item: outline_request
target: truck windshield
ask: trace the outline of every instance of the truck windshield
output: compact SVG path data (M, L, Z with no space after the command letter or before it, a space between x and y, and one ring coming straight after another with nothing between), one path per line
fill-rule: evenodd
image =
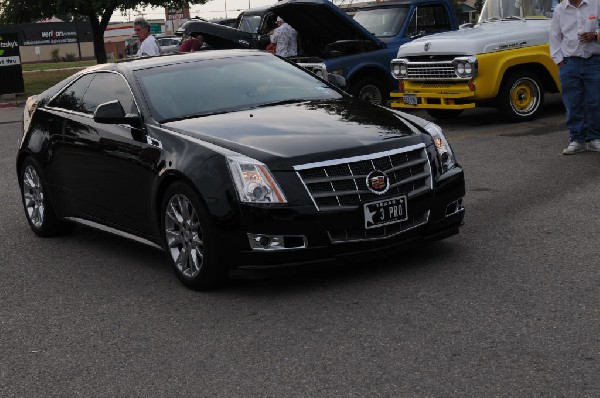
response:
M479 19L479 23L500 20L527 18L527 19L534 18L551 18L554 7L558 4L558 0L487 0L484 5Z
M367 30L378 37L387 37L397 35L403 25L408 13L409 7L407 6L402 6L400 7L389 7L370 9L359 10L353 15L354 20L363 26Z

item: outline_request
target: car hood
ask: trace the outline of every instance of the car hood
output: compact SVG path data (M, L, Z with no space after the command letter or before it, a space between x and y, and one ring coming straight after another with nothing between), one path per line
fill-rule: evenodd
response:
M320 42L326 44L342 40L356 40L369 41L374 43L380 47L386 47L381 41L329 0L281 0L272 7L272 11L296 30L305 41Z
M243 154L264 162L274 170L289 170L293 165L358 155L383 151L423 142L423 136L414 125L414 119L411 124L403 118L400 112L394 112L357 99L344 99L327 101L308 101L297 103L256 108L165 123L165 127L226 149Z
M487 22L476 25L472 28L467 28L456 31L445 32L420 38L405 44L400 47L397 54L398 58L421 55L473 55L499 51L507 49L547 44L549 39L550 20L544 19L528 19L507 21ZM423 50L428 42L428 51Z
M185 34L189 36L192 33L201 33L206 43L209 43L212 49L245 49L254 47L254 41L251 34L228 26L209 22L199 21L187 21L176 30L176 35L181 36Z

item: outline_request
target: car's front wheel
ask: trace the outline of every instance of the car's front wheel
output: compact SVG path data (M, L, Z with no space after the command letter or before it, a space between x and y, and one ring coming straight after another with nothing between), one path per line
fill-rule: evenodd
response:
M518 71L512 73L505 78L502 84L497 100L500 112L509 120L514 122L529 121L536 117L542 108L544 97L544 90L542 81L535 73L527 71Z
M183 284L192 289L205 290L216 286L225 280L227 274L225 268L220 266L212 239L211 229L206 210L197 193L188 185L182 182L178 182L173 184L168 188L163 201L161 214L162 222L163 245L176 274Z
M48 194L48 188L37 162L33 158L29 157L24 161L20 170L20 177L21 197L27 220L33 232L39 236L46 237L55 236L69 231L74 228L74 224L63 221L56 216L52 203Z

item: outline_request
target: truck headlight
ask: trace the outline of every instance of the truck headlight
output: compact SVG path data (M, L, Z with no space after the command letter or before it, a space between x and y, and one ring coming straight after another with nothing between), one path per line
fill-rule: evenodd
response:
M391 72L394 78L399 79L405 79L408 75L408 60L404 59L395 59L391 61Z
M438 155L438 158L442 166L442 171L444 172L452 168L456 163L454 155L452 150L447 140L440 127L434 123L429 122L424 128L430 134L433 139L434 144Z
M242 202L253 203L287 203L285 196L266 165L256 160L243 156L233 155L235 156L227 156L227 163L231 172L235 187Z
M476 57L461 57L453 59L453 63L456 75L461 78L472 78L477 75L477 71L478 63Z

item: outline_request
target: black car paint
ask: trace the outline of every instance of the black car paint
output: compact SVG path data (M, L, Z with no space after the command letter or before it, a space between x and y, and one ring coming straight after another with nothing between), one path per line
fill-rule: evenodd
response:
M46 103L58 90L54 88L43 94L28 131L24 135L17 159L19 169L25 156L32 156L45 167L45 175L51 186L51 199L59 216L90 220L138 236L162 247L159 214L163 193L169 184L177 180L187 181L197 190L207 210L223 260L231 268L254 268L326 262L339 258L382 255L397 247L425 238L441 238L457 233L465 213L444 217L447 204L465 195L463 171L458 165L443 175L431 138L415 119L355 99L345 94L343 100L327 102L306 102L247 110L162 124L153 120L134 79L133 70L166 63L166 57L99 66L93 70L119 72L129 83L145 126L141 129L125 125L95 123L90 116L49 108ZM430 221L424 226L382 240L332 245L325 231L332 226L360 227L362 223L361 207L351 211L318 212L292 166L309 162L348 157L367 152L376 152L424 142L431 166L434 189L410 201L411 209L431 210ZM241 204L222 155L231 151L242 153L263 162L270 168L289 200L287 204ZM251 251L248 241L247 232L270 234L307 235L309 248L271 253ZM190 58L208 56L204 54L183 55ZM240 53L232 50L227 53L234 56Z

